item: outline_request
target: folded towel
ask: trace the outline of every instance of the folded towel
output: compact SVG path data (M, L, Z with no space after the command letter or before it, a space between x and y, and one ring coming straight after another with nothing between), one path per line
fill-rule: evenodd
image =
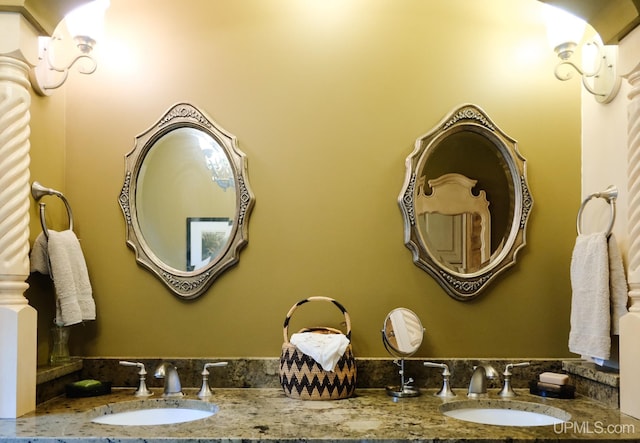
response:
M56 292L56 324L67 326L78 323L84 320L95 320L96 316L95 305L92 295L92 290L84 257L78 240L73 231L68 230L60 232L49 230L48 253L52 279L53 279Z
M308 332L296 333L291 335L290 342L293 344L303 353L313 358L326 371L332 371L339 360L341 358L350 342L348 338L343 334L327 334Z
M611 317L611 333L614 335L619 335L619 320L621 316L628 312L627 306L628 300L628 287L621 255L614 235L610 234L608 241L609 271L610 289Z
M569 339L569 350L574 353L587 355L598 358L606 359L610 357L611 337L611 327L608 250L606 234L602 233L578 235L573 252L570 269L571 273L572 299L570 320L571 328Z

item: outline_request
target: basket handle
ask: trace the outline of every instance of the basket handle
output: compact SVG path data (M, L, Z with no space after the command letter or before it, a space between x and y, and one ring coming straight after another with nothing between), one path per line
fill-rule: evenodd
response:
M351 333L351 324L350 317L344 306L337 301L331 298L322 296L313 296L300 301L294 305L292 307L287 314L284 322L283 329L284 342L289 344L288 328L291 317L295 310L300 306L308 302L315 301L325 301L333 303L342 313L344 315L346 323L346 336L350 341Z

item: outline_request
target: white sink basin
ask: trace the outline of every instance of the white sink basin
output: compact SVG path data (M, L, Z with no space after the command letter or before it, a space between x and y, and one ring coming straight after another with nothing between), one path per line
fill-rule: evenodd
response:
M522 401L481 399L475 400L454 401L441 405L440 410L444 415L460 420L477 423L504 426L542 426L558 424L566 421L571 418L570 414L561 409L547 405Z
M192 400L143 400L131 402L116 403L97 408L92 415L91 422L109 425L132 426L164 425L188 422L203 419L214 415L218 409L216 405L202 401Z

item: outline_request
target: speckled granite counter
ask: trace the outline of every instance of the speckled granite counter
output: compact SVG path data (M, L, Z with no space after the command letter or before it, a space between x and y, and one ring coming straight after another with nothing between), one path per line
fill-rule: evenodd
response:
M518 400L558 407L570 413L572 418L562 425L531 427L507 427L468 423L444 416L439 411L442 400L433 396L433 390L424 390L420 397L395 400L380 389L358 389L354 398L336 401L300 401L286 398L280 389L270 388L252 389L215 389L211 401L219 407L219 411L211 417L192 422L171 425L151 426L116 426L91 423L91 419L106 410L105 404L114 403L113 409L117 411L128 406L146 407L145 403L163 402L159 391L148 400L136 400L131 389L115 389L111 395L81 399L56 398L39 406L36 411L17 419L0 419L0 440L12 442L70 442L77 443L102 440L112 442L165 442L175 440L186 442L210 441L217 442L265 442L286 441L337 442L341 443L372 440L389 442L466 441L588 441L596 439L602 441L640 441L640 421L621 414L617 410L581 396L573 400L546 399L529 395L526 390L519 390ZM188 389L186 398L197 402L196 390ZM467 401L465 393L458 389L456 401ZM498 402L496 390L489 395Z

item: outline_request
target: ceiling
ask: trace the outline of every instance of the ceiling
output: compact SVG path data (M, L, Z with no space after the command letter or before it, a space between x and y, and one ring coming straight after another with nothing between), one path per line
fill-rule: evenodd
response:
M545 3L562 8L582 18L590 24L600 35L605 44L615 44L640 23L640 0L538 0ZM0 11L20 12L42 35L50 35L67 12L90 0L0 0Z

